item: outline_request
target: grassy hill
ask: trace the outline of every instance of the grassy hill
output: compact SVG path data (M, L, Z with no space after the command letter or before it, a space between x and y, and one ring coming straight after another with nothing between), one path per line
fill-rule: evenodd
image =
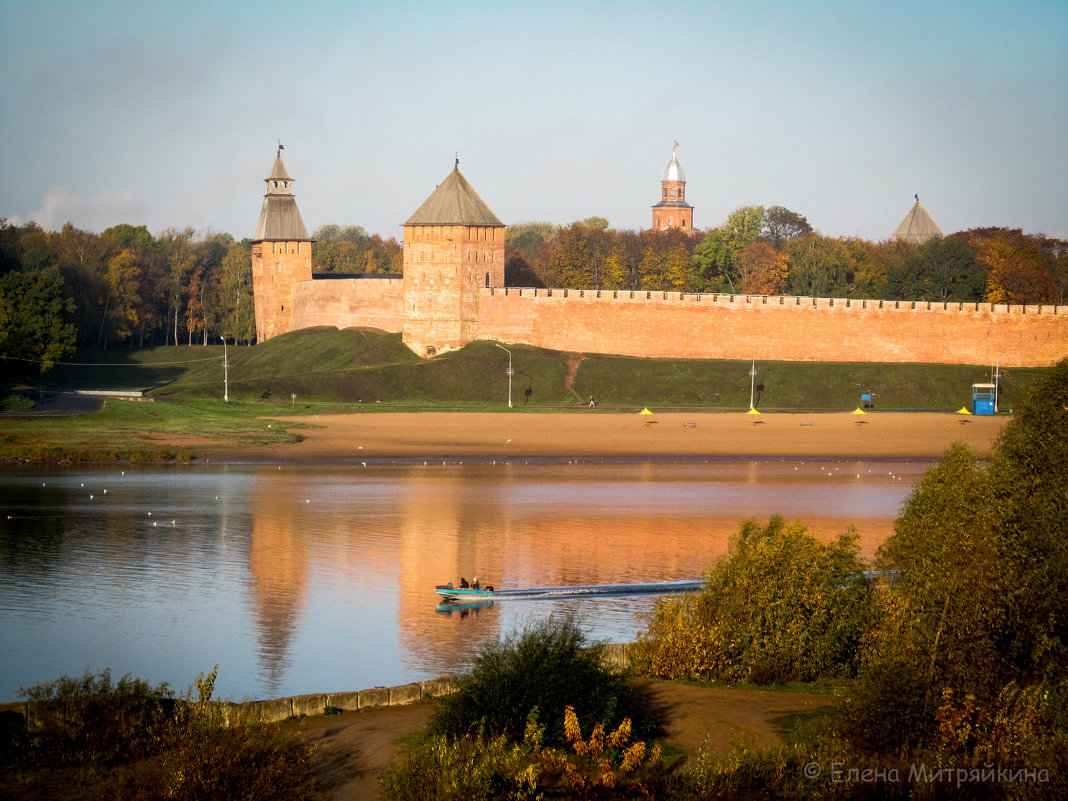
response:
M230 401L282 404L300 409L335 405L344 407L497 409L507 406L509 356L491 342L475 342L458 351L424 361L402 344L400 335L361 329L318 328L293 332L252 347L228 347ZM508 345L513 361L513 405L519 409L544 409L583 405L591 394L602 408L671 407L747 408L750 396L750 361L645 359L619 356L569 354L520 345ZM878 409L956 409L971 402L971 383L990 381L990 365L756 362L757 405L763 409L853 409L859 402L861 392L872 392ZM74 360L79 366L58 366L33 384L44 389L142 389L154 396L178 399L221 399L223 391L222 346L178 346L129 351L81 352ZM1001 409L1008 410L1021 390L1045 370L1038 368L1002 369Z

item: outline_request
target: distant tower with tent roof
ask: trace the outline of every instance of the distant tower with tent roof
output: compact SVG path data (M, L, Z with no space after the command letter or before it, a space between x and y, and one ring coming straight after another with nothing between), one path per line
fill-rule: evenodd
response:
M301 217L292 191L293 179L288 173L280 156L282 147L279 143L277 156L266 182L267 188L252 245L252 276L258 342L290 330L292 311L293 282L312 280L312 243Z
M917 194L915 198L915 203L906 216L891 236L890 241L904 241L910 244L920 244L936 236L943 236L940 229L920 203Z
M693 208L685 199L686 178L676 153L679 143L675 140L671 158L662 175L662 199L652 207L653 219L653 230L660 231L675 228L681 229L689 233L693 231Z
M419 355L428 356L461 347L478 337L480 288L504 286L504 240L505 226L460 173L457 159L453 170L403 225L403 342Z

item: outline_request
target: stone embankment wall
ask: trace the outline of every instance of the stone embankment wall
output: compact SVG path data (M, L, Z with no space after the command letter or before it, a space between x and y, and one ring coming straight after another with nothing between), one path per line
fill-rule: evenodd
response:
M447 677L393 687L379 687L358 691L304 695L261 701L239 703L219 702L222 711L232 710L234 714L248 713L251 718L263 722L275 722L298 716L312 716L324 714L327 707L349 711L375 707L400 706L431 698L439 697L453 692L452 680ZM33 724L35 703L28 702L0 703L0 729L6 731L9 727L8 720L14 717ZM630 664L629 649L633 648L633 644L612 644L605 647L604 662L624 669Z
M491 288L481 290L479 338L527 344L555 350L668 358L705 358L848 362L892 362L1047 366L1068 355L1068 306L1016 306L975 303L947 303L681 293L512 288Z

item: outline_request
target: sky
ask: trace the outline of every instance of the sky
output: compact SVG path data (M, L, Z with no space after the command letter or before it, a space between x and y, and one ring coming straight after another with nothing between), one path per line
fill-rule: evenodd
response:
M118 223L228 233L238 239L253 236L278 141L309 233L325 224L352 225L400 240L403 223L459 162L460 170L501 221L565 223L600 215L618 229L646 229L675 140L697 229L717 227L738 206L779 204L803 215L824 235L886 240L918 198L944 233L996 225L1068 239L1068 1L690 2L366 2L340 0L189 2L62 0L0 1L0 217L57 230L66 222L96 232Z

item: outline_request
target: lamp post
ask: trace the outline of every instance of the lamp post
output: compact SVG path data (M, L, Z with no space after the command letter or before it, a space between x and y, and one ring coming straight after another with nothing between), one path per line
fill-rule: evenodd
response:
M228 403L228 366L227 345L225 337L220 336L220 340L223 342L224 348L224 357L223 361L224 373L224 402Z
M509 365L507 370L508 380L508 407L512 409L512 377L514 373L512 366L512 358L511 351L498 343L493 343L498 347L507 352L509 357Z
M751 390L750 409L754 409L754 400L755 378L756 373L755 366L755 355L754 355L751 369L750 373L751 381Z

